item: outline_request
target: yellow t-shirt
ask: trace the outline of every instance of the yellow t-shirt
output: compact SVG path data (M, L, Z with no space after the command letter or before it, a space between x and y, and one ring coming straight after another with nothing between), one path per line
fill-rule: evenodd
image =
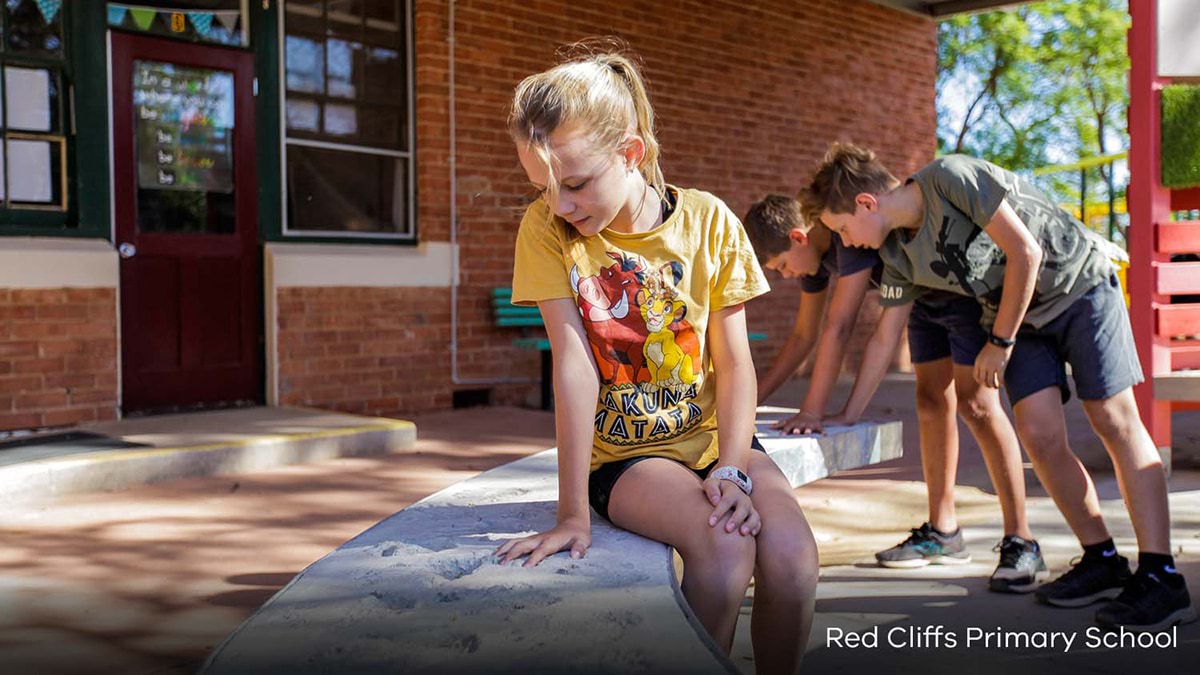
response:
M546 203L540 199L527 208L517 236L512 299L515 305L532 305L544 300L572 297L578 305L590 347L599 370L601 390L594 420L595 434L590 468L629 457L651 455L673 458L697 469L717 459L716 387L706 339L711 312L747 301L770 290L739 220L720 199L706 192L668 187L677 197L675 210L661 226L647 233L625 234L607 230L590 237L581 236L560 218L552 218Z

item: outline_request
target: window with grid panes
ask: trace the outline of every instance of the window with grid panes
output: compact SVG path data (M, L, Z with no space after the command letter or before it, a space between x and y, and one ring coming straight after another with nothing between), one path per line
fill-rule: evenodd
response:
M362 236L407 239L416 237L412 205L414 173L412 145L409 3L405 0L289 0L282 5L285 156L283 183L286 200L285 234L297 235Z
M0 225L23 225L70 226L70 173L71 131L65 92L69 89L69 74L64 26L69 3L56 0L3 0L0 22L0 159Z

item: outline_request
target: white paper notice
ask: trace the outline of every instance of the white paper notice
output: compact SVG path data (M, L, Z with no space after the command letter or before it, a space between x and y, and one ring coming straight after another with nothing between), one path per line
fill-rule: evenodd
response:
M52 146L50 142L17 140L9 139L7 143L8 156L6 164L10 168L9 183L9 197L12 201L40 203L50 203L53 197L52 190L52 167L51 156Z
M10 129L47 132L51 130L50 91L50 75L48 70L13 67L5 67L5 79L6 93L5 97L6 125Z

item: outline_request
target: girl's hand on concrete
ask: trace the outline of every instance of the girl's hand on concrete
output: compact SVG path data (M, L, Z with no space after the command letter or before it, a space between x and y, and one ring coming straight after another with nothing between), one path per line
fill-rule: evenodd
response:
M756 536L761 529L761 519L750 497L732 482L710 477L704 481L703 488L708 499L715 507L709 519L709 527L715 527L724 520L723 526L727 533L737 532L743 536Z
M583 558L591 544L590 524L574 520L566 520L547 532L508 541L496 550L495 555L501 557L500 564L507 564L528 554L528 558L522 567L536 566L547 557L564 550L570 550L570 556L575 559Z
M824 429L819 415L802 409L801 411L790 417L775 423L771 428L779 430L785 434L794 434L823 433Z
M1006 366L1011 352L1011 348L1003 348L989 342L981 349L974 366L974 376L977 383L984 387L996 389L1000 388Z

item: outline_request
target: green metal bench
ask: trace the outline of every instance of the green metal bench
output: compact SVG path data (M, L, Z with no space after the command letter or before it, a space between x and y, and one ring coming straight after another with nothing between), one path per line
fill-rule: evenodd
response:
M545 327L539 308L513 305L511 301L512 289L505 287L492 288L492 306L494 311L495 325L499 327L516 327L522 330L523 336L513 341L513 346L519 349L529 351L538 350L541 354L542 375L541 380L541 394L542 410L553 410L553 388L552 381L553 365L549 338L528 335L533 329ZM767 339L767 333L751 332L748 337L752 341L762 341Z

